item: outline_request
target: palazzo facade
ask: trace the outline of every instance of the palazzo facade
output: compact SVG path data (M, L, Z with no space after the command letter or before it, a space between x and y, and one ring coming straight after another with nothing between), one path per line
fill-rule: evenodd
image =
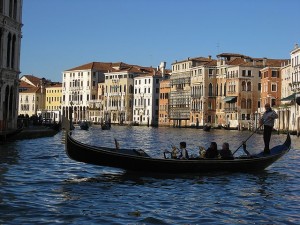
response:
M20 56L21 40L22 36L21 32L22 24L22 0L0 0L0 131L5 131L15 129L17 128L18 98L18 91L20 68Z

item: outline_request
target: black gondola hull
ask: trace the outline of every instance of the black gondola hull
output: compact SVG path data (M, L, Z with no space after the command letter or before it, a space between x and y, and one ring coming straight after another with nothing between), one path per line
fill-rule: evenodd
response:
M147 157L138 155L135 150L129 149L120 149L118 150L110 148L90 146L79 142L75 140L69 135L67 137L66 152L69 157L73 160L90 164L113 167L133 171L155 172L166 173L200 173L214 171L223 171L246 172L262 170L266 168L276 161L289 151L291 144L291 140L289 134L288 134L286 142L282 145L277 146L272 149L272 153L266 156L259 154L251 158L236 158L233 160L209 159L192 159L188 160L166 159L152 158L148 156Z

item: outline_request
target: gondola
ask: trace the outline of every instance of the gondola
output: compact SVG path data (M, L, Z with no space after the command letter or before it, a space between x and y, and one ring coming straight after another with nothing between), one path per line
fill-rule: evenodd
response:
M209 132L211 128L211 125L204 125L203 128L203 130Z
M80 124L80 128L83 130L88 130L89 129L89 125L87 121L82 121Z
M21 131L22 133L23 127L19 128L18 129L6 132L1 132L0 135L0 143L3 142L9 141L14 139Z
M106 122L102 124L101 127L102 130L110 130L111 126L108 122Z
M113 167L128 170L128 171L169 173L201 173L215 171L249 172L263 170L279 159L290 150L291 144L290 134L288 133L285 142L281 145L276 146L271 149L271 154L264 155L263 152L249 157L242 156L230 160L216 159L203 159L197 158L186 160L182 160L166 158L152 158L144 151L140 149L124 149L92 146L80 142L74 139L69 132L66 139L66 147L65 149L68 156L73 160L85 163L103 166Z

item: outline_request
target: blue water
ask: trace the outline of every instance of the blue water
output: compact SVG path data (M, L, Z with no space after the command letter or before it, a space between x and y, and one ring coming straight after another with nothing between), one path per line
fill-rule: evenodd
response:
M173 175L159 174L140 174L112 168L89 165L69 160L64 151L64 146L61 142L61 133L53 137L18 141L0 146L0 224L300 224L300 197L299 160L300 138L292 136L292 149L286 156L263 171L254 173L232 173L224 172L214 173ZM233 151L252 133L247 132L216 130L209 132L193 129L156 128L140 127L113 126L111 130L102 131L99 127L94 126L88 132L76 128L73 134L76 139L95 145L113 147L115 137L122 147L133 147L142 148L153 157L162 157L163 151L173 144L178 146L180 141L186 141L191 155L198 153L198 145L207 147L210 141L216 141L221 146L222 142L228 141ZM261 135L255 134L248 140L248 150L254 153L261 151L263 144ZM281 144L285 139L285 135L272 135L272 145Z

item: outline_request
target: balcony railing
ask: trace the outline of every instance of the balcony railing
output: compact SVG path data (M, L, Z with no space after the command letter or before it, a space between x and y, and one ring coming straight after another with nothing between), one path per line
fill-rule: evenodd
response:
M228 108L224 108L223 111L226 112L237 112L237 107L232 107Z

